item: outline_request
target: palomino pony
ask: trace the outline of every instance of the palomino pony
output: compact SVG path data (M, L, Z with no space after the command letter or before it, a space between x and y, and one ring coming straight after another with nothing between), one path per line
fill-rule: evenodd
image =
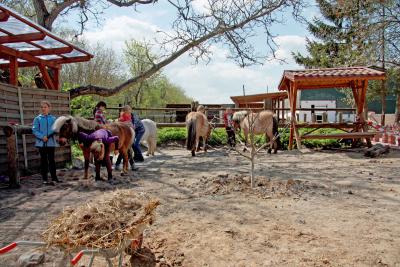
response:
M263 111L256 113L245 111L238 111L233 114L233 120L236 126L240 125L240 128L243 130L245 139L245 145L247 145L248 135L252 128L254 134L265 134L265 138L269 138L270 142L270 146L267 153L271 153L271 148L274 148L274 153L277 153L277 150L280 146L280 139L278 135L278 122L272 111ZM275 136L278 136L272 144L271 143Z
M199 138L202 137L204 145L204 151L207 152L207 141L210 135L211 131L211 127L206 117L203 113L199 112L191 112L186 116L187 138L187 150L191 150L192 156L195 156L195 152L199 144Z
M142 135L141 143L146 142L147 144L148 149L146 154L147 156L151 155L154 156L154 153L156 149L157 143L157 127L155 122L149 119L145 119L141 120L144 126L145 130L143 137Z
M89 134L102 127L96 123L97 122L79 117L74 117L69 115L67 116L61 116L57 118L53 126L53 131L59 135L59 145L65 145L69 139L73 139L77 140L79 132L83 132ZM134 140L135 134L132 128L127 125L123 123L116 122L105 125L104 124L104 128L110 130L113 135L119 137L118 146L116 149L114 144L110 144L109 151L111 152L117 149L123 155L124 159L123 173L128 173L128 151L131 147ZM84 178L87 179L88 177L88 172L90 153L90 147L82 146L85 162L85 173Z

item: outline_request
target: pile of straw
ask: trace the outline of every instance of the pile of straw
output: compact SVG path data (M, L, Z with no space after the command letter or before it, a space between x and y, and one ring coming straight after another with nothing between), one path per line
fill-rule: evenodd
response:
M122 248L129 239L137 239L147 225L152 224L154 217L154 211L160 202L151 199L144 194L139 194L131 190L119 190L114 192L102 195L83 205L75 209L66 209L61 215L51 222L47 230L44 231L43 236L44 241L50 246L55 246L60 247L66 250L72 250L79 249L83 247L108 249L109 248Z

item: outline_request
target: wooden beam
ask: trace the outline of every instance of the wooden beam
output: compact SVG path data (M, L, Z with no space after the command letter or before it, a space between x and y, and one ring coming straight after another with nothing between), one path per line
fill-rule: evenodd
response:
M289 139L288 149L291 150L292 150L293 144L294 131L293 122L293 118L291 118L291 123ZM293 115L293 111L292 113L293 105L293 97L292 90L293 92L292 83L290 83L288 94L289 96L289 103L291 114L292 117Z
M310 135L305 135L301 136L301 139L347 139L357 139L369 137L370 138L379 133L377 132L353 132L351 133L344 133L330 134Z
M36 50L26 51L25 52L33 56L50 55L57 55L62 54L69 53L74 49L71 47L63 47L59 48L43 49Z
M43 33L39 32L37 33L33 33L14 35L0 36L0 44L8 43L23 42L35 41L44 39L46 35Z
M3 11L3 12L0 13L0 22L4 22L8 20L10 16L8 13Z
M50 76L46 67L42 65L39 65L39 68L41 72L43 79L47 88L47 89L51 89L55 90L56 89L54 84Z
M60 64L75 63L88 61L93 57L89 56L84 56L80 57L76 57L61 59L48 60L47 62L51 62L58 65Z
M11 85L18 86L18 62L16 57L10 57L10 65L9 63L10 71L10 78L9 82Z
M54 75L52 81L53 79L54 88L55 90L59 90L59 80L60 68L51 68L52 72L53 70Z
M21 51L18 51L0 44L0 51L5 54L26 60L27 61L33 62L39 65L44 65L56 68L58 67L58 64L54 64L56 63L50 61L46 61Z

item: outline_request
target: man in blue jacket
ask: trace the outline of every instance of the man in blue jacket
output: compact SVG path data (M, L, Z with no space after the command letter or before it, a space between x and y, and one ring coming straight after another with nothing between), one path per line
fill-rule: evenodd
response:
M41 173L44 184L49 184L53 185L55 181L56 182L60 182L57 177L56 173L55 156L55 148L57 144L54 137L54 132L52 127L56 119L53 115L49 114L51 109L51 104L47 101L41 101L41 114L34 118L32 129L32 131L36 138L35 146L39 149L41 160ZM52 182L48 182L48 171L50 171Z
M142 138L145 132L145 128L143 124L137 114L133 113L131 115L133 127L134 127L135 135L135 139L133 144L134 158L134 162L143 162L144 160L141 150L140 145L141 138Z

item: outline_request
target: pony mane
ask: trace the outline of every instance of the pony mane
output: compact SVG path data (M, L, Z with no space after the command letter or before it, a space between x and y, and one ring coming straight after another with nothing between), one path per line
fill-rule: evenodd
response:
M233 121L240 122L248 115L248 111L238 111L234 113L232 119Z
M74 117L70 116L73 118L73 123L74 121L77 125L76 131L78 130L77 128L79 127L86 130L95 130L98 126L97 122L93 120L89 120L81 117Z
M56 119L52 127L54 132L59 133L61 129L61 127L67 122L65 121L71 120L71 121L73 124L73 132L76 133L77 131L77 126L75 122L74 124L74 119L73 117L69 115L64 115L66 116L61 116Z
M94 121L85 119L81 117L74 117L70 115L65 115L67 116L61 116L57 118L53 125L53 128L54 132L59 133L62 126L69 120L71 120L73 133L77 133L78 131L78 127L81 127L82 129L89 130L95 130L97 125L98 124Z

